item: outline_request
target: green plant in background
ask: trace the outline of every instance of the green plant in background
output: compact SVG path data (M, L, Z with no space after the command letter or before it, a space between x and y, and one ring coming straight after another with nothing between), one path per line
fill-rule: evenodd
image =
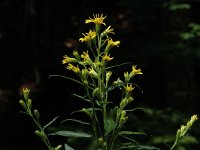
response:
M20 100L19 102L24 109L25 111L24 113L30 116L36 125L38 129L36 131L35 129L35 134L42 140L49 150L59 150L63 147L60 145L59 145L56 147L55 148L53 147L52 146L47 135L45 131L45 129L49 126L55 121L57 117L55 118L50 122L44 126L42 126L39 120L40 119L40 115L38 110L36 109L32 110L32 101L29 97L30 89L26 88L24 89L23 90L23 99L25 100Z
M170 149L170 150L174 150L178 142L184 137L188 134L188 132L191 128L194 122L198 119L197 116L198 115L193 115L189 121L187 122L186 126L184 125L182 125L180 129L177 130L176 137L175 141L173 145Z
M42 126L39 121L39 112L35 109L32 114L31 98L29 100L29 89L23 89L24 100L20 100L20 103L25 110L25 113L29 115L34 121L38 128L35 132L42 140L45 143L49 150L57 150L61 149L61 144L55 148L52 147L48 138L49 135L58 135L67 137L84 138L91 138L95 139L94 149L104 150L123 149L159 149L152 146L141 145L131 136L139 134L145 134L140 132L126 131L125 124L128 120L128 113L133 111L137 108L128 109L128 105L134 101L132 91L139 86L130 81L137 75L142 74L142 70L135 65L133 65L131 71L127 71L123 73L123 79L118 78L111 80L112 73L112 68L126 64L118 64L114 66L108 66L109 62L115 58L110 56L110 52L113 47L118 47L121 41L114 41L110 35L114 34L114 29L110 26L106 27L106 23L104 21L106 17L101 14L95 14L93 17L85 20L86 25L90 23L95 26L86 33L83 33L83 37L80 38L79 41L87 44L88 50L80 52L77 50L72 51L73 57L69 57L68 55L64 55L62 62L66 67L67 70L74 72L77 78L73 78L60 75L51 75L54 76L63 77L81 85L85 91L85 95L73 94L75 96L79 98L88 104L88 108L83 108L74 112L82 113L89 117L90 122L86 122L85 120L69 119L64 120L63 122L70 121L84 125L89 125L92 130L88 132L84 132L61 130L48 134L46 134L45 129L53 123L57 118L55 118L42 128ZM196 115L191 118L191 119L186 126L182 126L177 132L175 143L170 149L173 150L181 138L183 138L191 127L193 123L198 119ZM119 104L115 104L111 95L110 92L116 89L119 89ZM66 143L65 146L65 150L74 149ZM128 142L117 141L122 138L126 139Z

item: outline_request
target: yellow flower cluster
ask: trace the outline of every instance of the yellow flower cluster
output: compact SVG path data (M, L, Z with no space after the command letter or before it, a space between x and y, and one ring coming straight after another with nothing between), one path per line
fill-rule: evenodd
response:
M113 41L112 38L108 37L108 34L115 34L113 28L112 29L109 25L106 29L99 34L99 29L97 32L97 28L92 30L90 28L88 33L82 33L83 37L79 38L80 43L81 42L85 42L88 46L93 54L94 58L91 57L88 51L81 52L83 53L79 55L78 51L76 50L73 51L73 56L75 57L69 57L68 55L64 55L63 57L62 64L67 64L67 69L77 73L81 72L81 70L80 66L81 66L85 69L87 69L89 74L93 77L97 77L98 73L98 68L107 65L107 62L111 61L113 59L108 52L113 46L117 46L118 47L120 43L120 41ZM94 13L93 18L86 19L85 22L86 24L90 23L94 23L96 27L102 25L107 26L104 22L106 16L103 16L103 14L95 14ZM103 51L103 45L107 45L105 46ZM77 64L78 65L73 65L73 64Z

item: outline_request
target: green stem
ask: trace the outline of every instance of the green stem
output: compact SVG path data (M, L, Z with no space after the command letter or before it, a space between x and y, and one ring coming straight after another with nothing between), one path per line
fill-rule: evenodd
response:
M98 147L99 147L98 142L98 135L97 128L98 128L100 136L102 136L102 134L98 119L96 113L93 100L92 99L90 95L89 91L87 87L85 87L87 95L91 102L92 108L92 118L91 118L93 126L94 133L96 138Z
M178 140L176 139L173 145L170 149L170 150L174 150L174 149L176 146L178 142Z
M28 107L27 106L27 110L26 110L29 115L33 120L35 124L36 124L40 131L40 132L44 133L44 137L42 137L42 139L47 147L48 147L49 150L52 150L52 147L48 138L46 134L39 121L35 119L35 118L32 113L30 108Z

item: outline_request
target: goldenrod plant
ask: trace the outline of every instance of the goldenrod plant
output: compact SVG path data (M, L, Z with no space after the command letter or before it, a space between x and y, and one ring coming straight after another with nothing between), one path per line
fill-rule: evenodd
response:
M59 150L62 146L60 145L55 148L51 146L48 136L51 135L59 135L67 137L84 138L91 138L95 140L94 150L135 149L160 149L152 146L141 145L132 138L132 135L141 134L146 134L143 133L126 130L125 126L128 119L128 113L132 112L136 109L128 107L134 101L133 92L138 86L131 81L135 76L143 74L141 69L134 65L133 64L129 71L125 71L122 75L123 77L111 80L112 74L112 68L126 64L126 63L113 66L108 65L114 58L110 53L112 48L118 47L120 45L120 41L112 39L111 35L115 34L114 29L110 26L106 26L105 19L107 18L102 14L94 14L93 17L85 20L85 24L91 24L94 26L87 32L82 34L82 37L78 40L87 45L87 50L82 51L74 50L72 53L72 58L65 54L63 57L62 63L68 71L74 72L76 78L59 75L52 75L49 77L63 77L72 81L82 86L85 91L85 95L83 96L77 93L73 95L87 103L88 107L74 112L78 113L82 113L89 117L90 122L86 122L85 120L73 119L67 119L62 122L72 121L79 124L91 126L91 132L83 132L60 130L46 135L45 129L53 123L58 118L55 118L46 125L42 126L39 121L39 112L35 109L32 113L32 103L29 97L29 89L23 89L24 100L20 100L20 103L25 110L25 113L31 117L37 126L36 134L39 136L46 145L49 150ZM195 114L185 127L183 126L178 130L175 142L171 149L173 150L180 139L184 137L193 124L198 119ZM119 104L114 103L110 92L116 89L119 89ZM69 143L65 143L64 146L65 150L73 150ZM124 138L128 142L117 142L119 138Z

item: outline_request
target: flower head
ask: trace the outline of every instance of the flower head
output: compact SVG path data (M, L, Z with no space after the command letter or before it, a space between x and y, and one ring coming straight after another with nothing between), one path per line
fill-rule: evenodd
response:
M138 69L135 68L138 66L135 65L133 66L132 67L132 72L135 74L144 74L142 73L140 68Z
M83 62L86 64L91 64L92 62L92 61L88 53L88 51L85 52L84 51L82 55L81 53L81 58L83 58Z
M134 88L134 86L133 88L131 83L129 86L128 84L125 88L125 91L128 93L132 92Z
M64 59L62 60L62 64L73 63L77 62L77 59L76 58L72 58L66 55L63 56Z
M109 26L101 33L101 37L105 37L103 36L110 34L116 34L112 31L115 29L111 28L111 26Z
M107 62L113 59L113 57L111 58L109 54L106 53L102 58L103 61L106 62Z
M89 42L96 37L96 32L91 30L88 31L90 32L83 34L85 33L82 33L84 37L79 39L79 41L83 42L86 41L84 42Z
M107 42L107 44L105 52L108 52L111 48L115 46L119 47L120 41L113 41L112 38L109 38Z
M28 88L23 88L22 90L25 101L26 100L29 98L30 89Z
M99 77L97 73L93 68L89 68L89 75L91 75L93 77L98 78Z
M77 50L74 50L73 52L73 56L74 55L76 59L80 60L80 56Z
M108 45L112 47L115 46L117 46L118 47L120 43L120 41L113 41L111 37L108 41Z
M102 25L100 24L106 25L104 22L104 18L105 20L106 16L103 17L103 14L99 15L101 14L93 14L93 17L95 18L90 18L90 16L88 20L87 18L85 21L86 25L88 23L94 23L96 25Z
M69 63L67 67L68 70L72 70L73 72L78 73L80 72L80 70L78 66L77 67Z

